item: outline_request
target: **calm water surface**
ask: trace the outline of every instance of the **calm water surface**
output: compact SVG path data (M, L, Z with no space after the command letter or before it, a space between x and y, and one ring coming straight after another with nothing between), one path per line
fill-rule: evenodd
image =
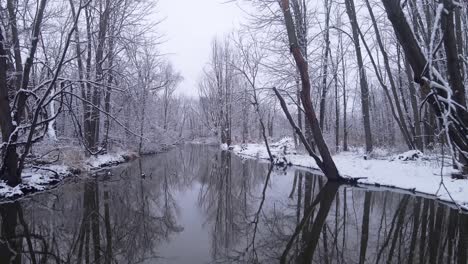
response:
M270 169L267 164L242 159L213 147L186 145L170 152L145 158L112 170L112 176L104 171L101 176L66 184L60 188L12 203L1 205L0 263L226 263L467 263L468 239L468 216L435 201L394 192L369 191L362 188L326 183L325 179L309 172L293 169Z

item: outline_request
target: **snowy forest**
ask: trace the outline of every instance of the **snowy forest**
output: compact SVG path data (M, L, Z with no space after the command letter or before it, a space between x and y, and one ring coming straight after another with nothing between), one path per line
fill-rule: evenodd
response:
M0 263L156 263L163 255L180 256L170 263L196 263L182 257L182 244L159 246L180 234L187 242L195 238L184 234L188 229L212 235L203 242L211 247L198 255L200 263L381 263L468 263L468 94L468 1L459 0L199 0L240 10L245 18L233 29L210 36L209 53L198 70L196 82L183 90L187 78L164 47L172 32L163 32L166 18L158 12L167 0L0 0L0 128L2 135L0 150ZM135 214L131 237L117 232L126 225L118 215ZM348 227L347 217L356 217L353 234L338 227L338 221ZM210 17L210 11L201 7L192 11L195 17ZM73 210L75 225L63 224L67 210ZM194 45L193 53L201 52L187 35L186 45ZM360 243L358 253L349 252L352 243ZM199 221L204 222L205 233L193 227ZM145 245L133 254L130 243ZM197 208L207 215L203 220L192 208ZM46 212L36 208L38 203L51 208ZM54 225L67 226L58 232L51 229ZM440 244L424 246L428 239ZM197 28L193 34L201 34L206 28ZM281 213L271 209L281 203ZM369 220L371 213L382 221ZM350 242L347 234L361 241ZM147 225L153 237L145 236ZM53 209L61 212L54 220ZM386 206L392 209L385 215Z

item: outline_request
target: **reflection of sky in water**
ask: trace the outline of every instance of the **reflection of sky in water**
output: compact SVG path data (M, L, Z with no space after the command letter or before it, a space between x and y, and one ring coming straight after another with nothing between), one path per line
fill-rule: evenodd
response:
M31 233L30 240L33 251L40 252L46 242L49 253L47 262L55 262L55 257L62 259L69 254L73 263L85 262L87 251L91 262L98 247L101 264L110 258L119 263L206 263L214 260L250 264L255 258L264 263L277 263L282 255L290 262L300 262L308 258L319 264L326 258L330 263L358 263L360 259L372 263L380 262L405 263L414 255L413 263L426 263L431 259L466 263L466 239L468 235L468 217L436 202L399 193L385 192L367 192L361 188L342 186L337 191L321 177L291 168L285 171L273 169L264 197L262 193L268 172L267 164L238 158L214 147L186 146L170 152L150 157L113 169L115 175L95 181L69 183L55 190L24 199L17 203L0 206L2 214L2 227L11 231L1 233L0 254L3 260L11 253L2 241L9 241L9 248L27 249L27 235L19 221L15 217L20 209L24 215L24 221ZM21 263L29 263L30 253L24 253ZM36 260L43 260L44 254L36 253ZM264 198L260 214L256 214ZM258 218L258 225L252 224ZM309 207L316 201L317 206Z
M176 200L180 207L180 214L178 218L178 224L185 228L182 232L174 235L170 242L162 245L158 250L164 258L168 259L167 263L178 263L182 264L203 263L209 260L210 244L210 236L206 226L204 228L204 216L197 204L197 197L200 190L200 184L195 182L191 187L191 188L184 191L175 193Z

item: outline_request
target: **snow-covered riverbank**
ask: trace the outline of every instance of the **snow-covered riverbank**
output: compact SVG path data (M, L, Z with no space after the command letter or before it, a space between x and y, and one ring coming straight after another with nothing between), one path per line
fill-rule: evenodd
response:
M36 166L30 166L25 169L22 174L22 183L15 187L8 186L5 182L0 181L0 199L13 199L23 196L27 194L46 190L53 187L62 181L69 177L78 175L84 172L89 173L98 169L117 165L134 159L138 157L138 155L132 152L119 151L119 152L110 153L91 157L71 164L61 161L57 164Z
M33 152L28 156L26 166L22 174L22 183L15 187L8 186L5 182L0 181L0 200L7 199L15 199L25 195L50 189L56 186L65 179L82 174L94 174L97 170L114 166L139 158L136 147L131 148L123 146L115 147L108 153L89 157L86 157L83 149L78 143L72 140L62 139L59 141L53 141L47 140L37 143ZM179 138L168 138L163 138L158 142L146 142L141 151L143 155L150 155L168 151L184 141Z
M384 157L380 159L365 159L362 153L356 151L354 152L341 152L333 157L341 174L347 176L355 178L359 178L358 183L399 188L416 192L433 195L438 199L449 202L454 202L465 209L468 209L468 180L459 180L451 178L452 169L449 158L443 159L436 156L424 156L419 153L413 151L401 154ZM291 139L286 138L271 144L271 149L272 153L278 161L283 161L291 165L303 167L311 169L318 169L318 167L313 159L306 154L296 153ZM229 149L238 155L249 158L268 159L268 154L263 144L232 145ZM220 146L225 150L228 146ZM445 166L441 165L445 162Z

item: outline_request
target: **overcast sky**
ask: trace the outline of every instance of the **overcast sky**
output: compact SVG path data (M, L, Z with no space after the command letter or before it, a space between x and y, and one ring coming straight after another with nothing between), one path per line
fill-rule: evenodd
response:
M178 93L185 94L191 96L198 96L197 83L202 71L203 66L206 64L209 57L211 40L216 36L223 36L239 26L245 16L243 12L233 3L225 3L227 0L159 0L158 7L158 16L166 18L158 28L160 32L164 34L167 41L162 45L162 51L166 53L170 53L170 59L183 76L184 80L178 88Z

